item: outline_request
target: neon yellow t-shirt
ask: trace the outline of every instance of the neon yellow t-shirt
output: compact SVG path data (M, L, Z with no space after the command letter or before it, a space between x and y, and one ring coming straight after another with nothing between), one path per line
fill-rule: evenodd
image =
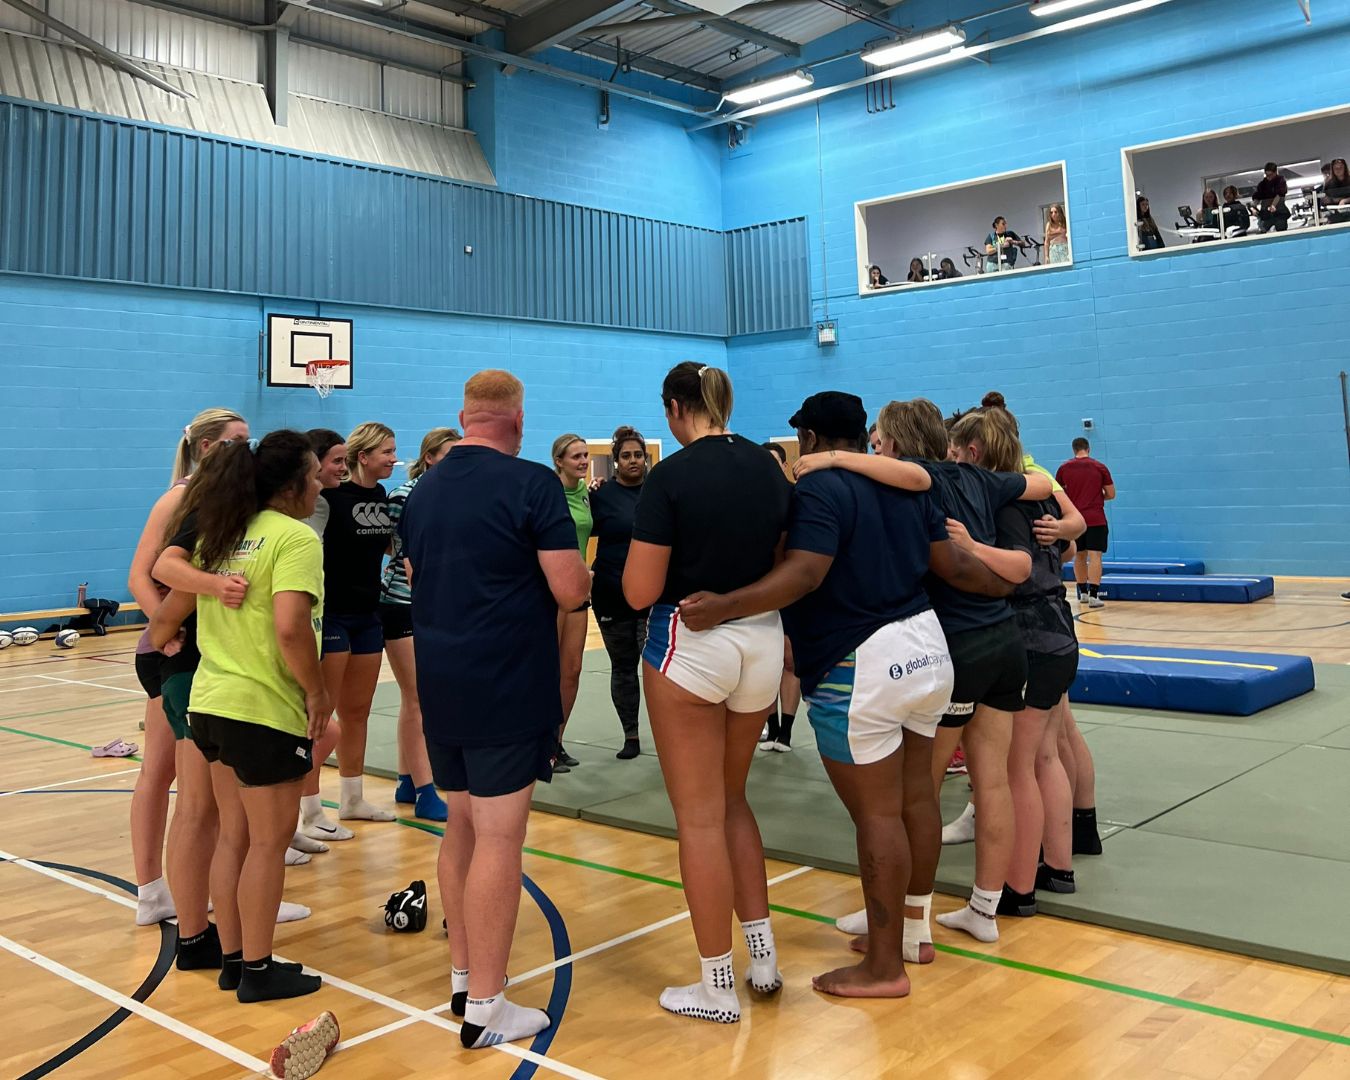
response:
M303 737L308 729L304 692L286 664L277 639L273 613L273 595L282 592L307 592L313 599L312 619L317 653L321 636L323 603L323 554L320 539L306 523L269 509L253 517L235 553L218 569L220 573L242 574L250 583L242 606L229 610L216 597L198 596L198 639L202 660L193 681L189 710L262 725Z
M1024 454L1023 465L1024 463L1024 472L1033 471L1045 476L1051 481L1052 487L1052 492L1058 492L1063 491L1062 487L1053 475L1049 471L1038 465L1030 454Z

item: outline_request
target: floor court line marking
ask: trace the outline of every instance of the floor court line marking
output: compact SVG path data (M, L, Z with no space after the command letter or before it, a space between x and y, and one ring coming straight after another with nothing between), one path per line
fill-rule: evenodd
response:
M0 936L0 948L49 972L91 993L256 1073L269 1069L267 1063L237 1048L90 978L4 936Z
M33 677L40 679L61 684L82 686L103 689L116 692L120 692L144 696L144 691L140 689L124 688L109 685L99 682L75 680L39 674Z
M510 978L508 985L513 987L562 967L595 955L683 921L689 917L689 912L685 911L554 960ZM807 866L801 866L768 880L766 884L772 886L810 872L814 868ZM446 1001L430 1010L439 1013L451 1008L451 1001Z
M397 999L389 997L306 964L306 971L319 975L327 984L402 1014L412 1022L422 1022L456 1033L460 1032L460 1026L433 1013ZM0 851L0 858L20 867L31 870L133 909L137 907L136 902L128 897L124 897L57 871L4 851ZM548 1057L508 1043L502 1043L490 1048L569 1077L573 1080L604 1080L595 1074L576 1068L556 1059ZM266 1069L266 1065L253 1058L244 1063L241 1058L235 1058L251 1068L255 1062L258 1069ZM113 1000L134 1012L140 1011L124 1003L123 995L119 995ZM0 936L0 947L9 940ZM182 1025L183 1029L195 1031L186 1025ZM88 979L93 986L102 986ZM172 1017L163 1017L177 1024ZM276 958L285 961L286 957L279 956ZM26 947L15 946L26 951ZM118 993L109 989L108 993Z
M404 1017L401 1019L363 1033L350 1039L342 1040L334 1049L333 1053L339 1053L345 1050L351 1049L364 1043L421 1022L420 1018L412 1017Z
M51 789L80 783L91 780L101 780L110 777L140 772L139 768L121 770L109 773L102 773L53 783L39 786L0 792L0 798L39 792Z
M1141 999L1321 1041L1350 1046L1350 1036L1291 1024L1252 1014L1244 1013L1044 967L942 944L935 944L935 950L958 956ZM683 890L680 883L650 875L532 848L524 848L525 853L636 880L641 880ZM835 917L771 904L769 910L824 924L833 925ZM87 750L87 746L48 736L0 727L4 731ZM443 829L421 822L399 818L398 824L436 835L443 835ZM23 864L40 872L48 872L24 860ZM68 883L86 889L83 883L71 879ZM325 801L325 805L332 807L337 804ZM30 715L43 716L51 713L36 713ZM50 711L67 712L74 708ZM545 1057L551 1068L555 1063Z

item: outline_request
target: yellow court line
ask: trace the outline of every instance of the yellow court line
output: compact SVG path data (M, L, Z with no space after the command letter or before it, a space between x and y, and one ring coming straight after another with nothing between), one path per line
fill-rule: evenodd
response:
M1276 666L1229 661L1224 661L1195 658L1166 657L1125 654L1104 654L1080 644L1080 655L1092 658L1113 659L1142 662L1189 664L1208 666L1220 666L1269 671L1278 671Z

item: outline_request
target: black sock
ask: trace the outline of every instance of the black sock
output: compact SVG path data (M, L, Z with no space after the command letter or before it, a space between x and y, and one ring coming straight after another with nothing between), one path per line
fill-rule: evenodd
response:
M243 961L242 950L222 955L221 972L218 981L219 989L231 991L238 989L242 974ZM287 971L299 973L304 969L302 964L289 962L271 961L273 967L282 971Z
M467 1002L467 991L461 991L452 994L451 1005L452 1014L458 1017L463 1018L465 1014Z
M1005 883L997 908L997 914L1018 917L1029 917L1036 914L1036 897L1034 888L1030 893L1020 893L1012 889Z
M1095 584L1089 584L1088 587L1089 596L1093 598L1097 598L1099 591L1099 585Z
M781 715L779 726L779 732L776 741L784 745L791 745L792 726L795 719L795 714L786 712Z
M179 938L177 944L176 966L180 970L194 970L219 969L222 964L222 954L217 930L214 924L208 922L207 928L198 934L188 938Z
M1076 585L1077 597L1080 599L1088 595L1087 591L1088 587L1086 583L1077 583Z
M778 714L776 709L769 713L767 720L768 732L763 741L772 742L777 741L780 729L780 723Z
M1073 871L1055 868L1042 862L1037 868L1036 881L1036 889L1064 894L1076 892L1076 888Z
M1091 808L1077 808L1073 809L1072 828L1072 852L1076 855L1101 855L1103 850L1097 827L1095 807Z
M629 760L639 756L640 750L640 744L637 737L626 738L622 749L616 753L616 758L623 760Z
M240 1002L253 1002L283 999L303 996L317 991L321 985L320 976L307 975L295 969L298 965L277 964L270 955L259 960L243 962L237 993Z

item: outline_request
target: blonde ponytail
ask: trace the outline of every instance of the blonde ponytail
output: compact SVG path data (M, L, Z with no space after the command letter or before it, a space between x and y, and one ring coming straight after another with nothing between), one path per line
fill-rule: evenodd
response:
M182 436L178 442L173 466L172 483L177 483L191 474L199 462L201 454L201 443L205 441L213 444L219 441L226 427L235 422L245 423L244 418L232 411L222 408L210 408L200 413L184 428Z

